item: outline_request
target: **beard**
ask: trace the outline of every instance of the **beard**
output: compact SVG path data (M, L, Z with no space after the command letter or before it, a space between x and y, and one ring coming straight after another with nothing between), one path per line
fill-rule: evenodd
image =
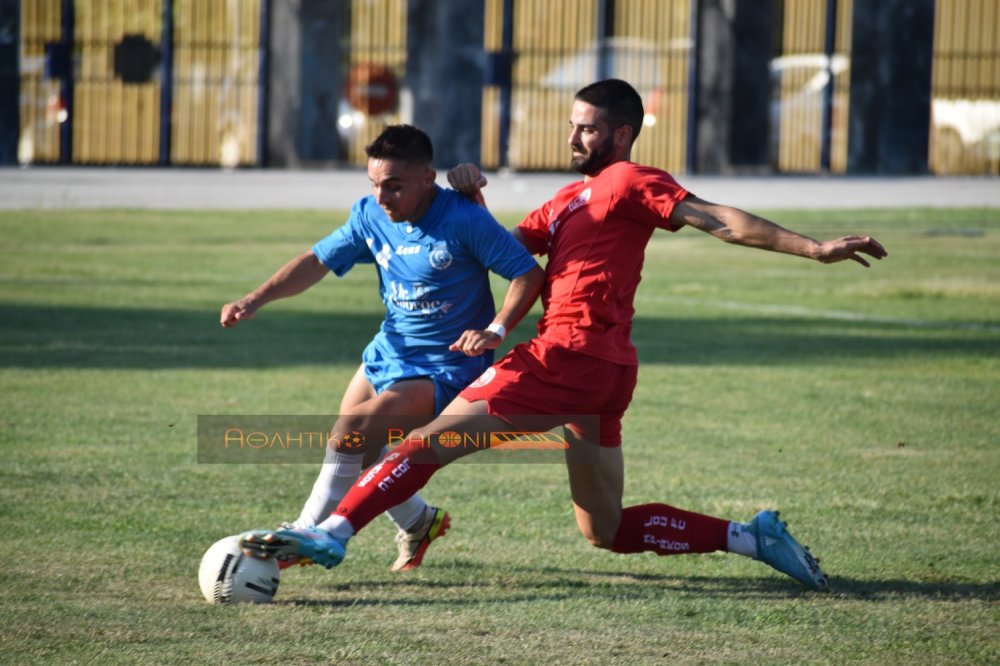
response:
M574 155L571 159L570 165L573 170L581 174L588 176L594 176L613 161L614 157L613 137L609 136L606 141L589 152L581 155ZM583 146L573 146L578 152L583 152Z

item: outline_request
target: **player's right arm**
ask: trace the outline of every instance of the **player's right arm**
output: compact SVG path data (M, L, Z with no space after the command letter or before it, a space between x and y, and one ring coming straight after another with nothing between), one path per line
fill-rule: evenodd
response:
M503 341L507 331L511 331L530 310L541 291L545 275L543 270L536 264L533 268L511 280L500 311L496 313L491 326L499 325L502 334L490 329L480 330L467 330L448 348L452 351L459 351L469 356L478 356L489 350L497 349Z
M239 300L224 305L221 312L220 322L223 327L233 327L239 321L251 319L258 310L271 301L296 295L304 291L318 282L331 271L320 261L311 250L303 253L292 259L256 289Z

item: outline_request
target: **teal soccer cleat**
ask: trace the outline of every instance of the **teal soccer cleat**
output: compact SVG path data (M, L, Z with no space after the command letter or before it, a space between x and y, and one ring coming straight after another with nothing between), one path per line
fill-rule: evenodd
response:
M240 535L239 543L242 550L247 556L259 559L275 558L279 560L307 560L329 569L340 564L344 558L346 550L345 545L325 531L316 527L270 530L251 530Z
M812 556L808 549L800 545L786 529L787 525L779 520L777 511L765 510L757 514L747 526L748 531L756 536L757 559L810 587L816 589L828 589L828 578L820 568L818 560Z

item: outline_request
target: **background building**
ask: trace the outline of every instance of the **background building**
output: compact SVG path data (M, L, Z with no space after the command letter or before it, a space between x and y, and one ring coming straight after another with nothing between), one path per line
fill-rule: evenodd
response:
M471 159L491 168L562 171L567 165L566 114L574 90L607 75L628 79L644 96L648 116L633 158L679 173L806 173L899 174L1000 173L1000 0L423 0L0 0L0 163L243 166L361 165L364 145L388 122L413 122L434 137L440 167Z

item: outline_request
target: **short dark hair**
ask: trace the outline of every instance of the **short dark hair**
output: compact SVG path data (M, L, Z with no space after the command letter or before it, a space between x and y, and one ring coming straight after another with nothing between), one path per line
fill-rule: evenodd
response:
M429 136L422 130L414 126L405 124L387 126L372 142L365 147L365 152L369 158L380 159L396 159L416 163L430 164L433 160L433 147Z
M576 92L575 99L585 102L604 111L607 122L614 129L627 125L632 128L632 141L634 142L640 132L645 114L641 97L635 89L628 82L618 79L606 79L588 85Z

